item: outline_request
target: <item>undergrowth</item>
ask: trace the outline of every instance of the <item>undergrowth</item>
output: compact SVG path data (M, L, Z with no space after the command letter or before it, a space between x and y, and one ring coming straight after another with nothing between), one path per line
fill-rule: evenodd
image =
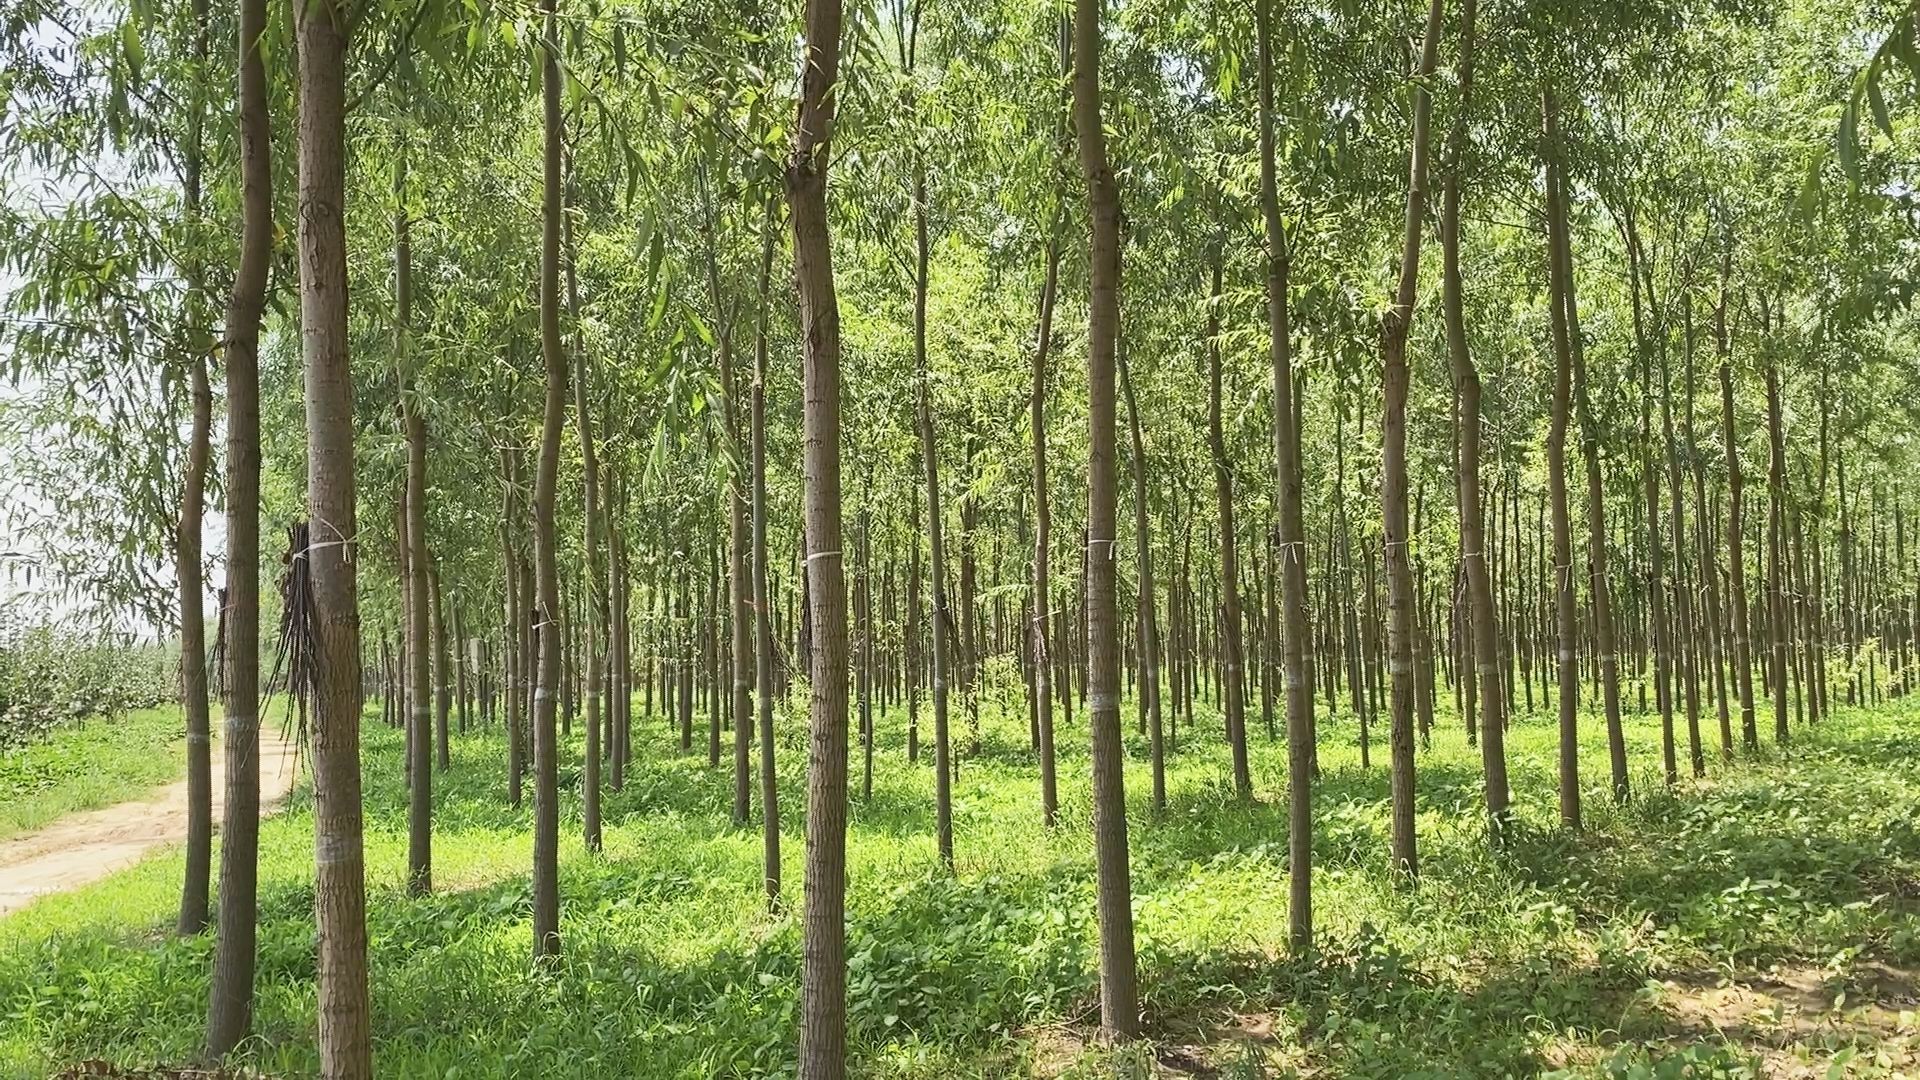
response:
M1120 1052L1088 1046L1098 1007L1085 728L1062 725L1060 824L1043 829L1023 710L987 709L980 754L964 759L955 788L956 873L941 873L933 839L930 768L905 763L903 713L883 713L872 798L853 800L849 844L849 1039L856 1075L883 1077L1115 1076L1181 1068L1189 1046L1223 1075L1484 1076L1739 1076L1740 1047L1675 1031L1648 988L1674 973L1752 971L1788 961L1845 973L1856 963L1920 964L1920 928L1910 900L1920 888L1920 709L1898 702L1878 712L1848 710L1795 740L1664 791L1654 718L1630 718L1636 798L1618 807L1606 797L1601 725L1584 722L1588 829L1570 836L1555 825L1552 717L1519 718L1508 737L1518 821L1505 851L1489 852L1481 819L1478 756L1447 717L1419 758L1421 882L1409 887L1387 868L1387 774L1359 767L1353 723L1323 716L1315 843L1316 953L1286 955L1285 747L1254 734L1255 801L1236 801L1216 716L1206 709L1170 761L1168 811L1149 812L1145 740L1128 728L1128 783L1137 941L1149 1042ZM729 776L681 754L664 719L640 720L626 789L606 796L606 851L590 856L578 840L578 729L563 772L562 965L539 975L529 965L529 812L504 805L504 743L497 730L455 738L453 768L435 779L435 896L405 898L406 807L400 734L369 721L364 742L372 984L378 1073L406 1077L764 1076L791 1071L801 947L797 915L803 848L804 719L786 709L779 738L786 906L770 911L760 887L760 833L728 825ZM168 936L181 859L173 852L0 921L0 1074L39 1075L85 1057L135 1066L193 1060L202 1034L211 939ZM315 1068L311 800L302 788L262 833L259 995L243 1063L275 1075L309 1075Z

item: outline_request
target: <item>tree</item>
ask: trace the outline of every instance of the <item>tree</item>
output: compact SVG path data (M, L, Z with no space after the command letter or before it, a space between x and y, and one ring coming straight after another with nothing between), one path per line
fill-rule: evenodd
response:
M543 158L543 225L540 273L539 330L545 377L545 399L532 509L535 547L537 667L532 717L535 798L533 872L533 954L537 963L552 962L560 953L558 877L558 758L556 710L562 672L559 575L555 518L561 433L570 378L560 329L563 198L562 181L563 142L557 0L543 0L544 40L542 44Z
M803 400L807 598L812 630L806 873L803 925L805 959L801 977L799 1073L802 1080L827 1080L845 1073L846 1001L845 936L847 753L847 615L842 552L840 460L840 327L826 199L842 16L840 0L806 0L804 30L805 51L799 113L785 172L804 347Z
M1100 948L1101 1028L1115 1039L1130 1040L1139 1033L1139 1021L1119 708L1120 680L1116 562L1117 473L1115 467L1115 345L1118 332L1121 262L1119 197L1106 152L1100 93L1101 0L1074 0L1072 109L1091 222L1088 334L1088 476L1086 622L1088 713L1092 731L1093 802Z
M241 0L237 28L238 95L235 109L239 133L241 186L240 254L226 313L227 480L226 693L224 704L225 795L217 934L209 999L206 1048L208 1058L221 1058L236 1046L249 1028L255 967L259 825L259 544L261 455L260 430L259 341L272 246L271 136L265 70L259 42L266 27L266 0Z
M332 1080L372 1077L359 738L361 701L359 609L353 548L357 535L353 410L354 388L349 352L345 208L345 76L348 39L346 10L339 3L311 0L298 11L299 100L299 258L308 444L308 506L313 539L302 554L310 566L313 647L312 728L316 848L315 909L319 935L319 1034L322 1074Z
M1431 103L1426 87L1436 68L1443 9L1442 0L1430 0L1418 70L1413 80L1414 114L1403 245L1395 302L1382 321L1384 400L1382 468L1383 545L1388 583L1389 668L1391 679L1390 763L1393 800L1391 845L1394 864L1409 876L1417 872L1414 820L1414 746L1413 609L1415 601L1409 552L1405 409L1409 375L1406 354L1406 340L1413 314L1427 194L1427 164Z
M1279 207L1274 128L1274 84L1271 0L1255 0L1259 77L1258 111L1260 168L1259 199L1265 237L1264 270L1272 376L1277 524L1274 562L1279 568L1282 615L1282 665L1286 705L1288 756L1289 939L1296 956L1312 948L1312 786L1314 770L1313 693L1306 657L1307 618L1307 544L1302 505L1301 441L1294 390L1289 282L1291 253Z

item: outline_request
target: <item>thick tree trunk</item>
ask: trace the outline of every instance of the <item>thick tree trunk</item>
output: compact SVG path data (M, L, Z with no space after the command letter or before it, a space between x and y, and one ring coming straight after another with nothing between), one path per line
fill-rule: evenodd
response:
M845 1073L845 922L848 718L847 713L848 641L842 541L840 457L840 331L827 210L827 175L842 22L841 0L807 0L801 102L786 174L804 350L803 446L808 603L812 626L809 778L798 1073L801 1080L829 1080Z
M1115 363L1121 271L1121 213L1116 183L1107 159L1103 127L1099 70L1102 37L1100 0L1075 0L1073 31L1072 112L1087 191L1090 222L1088 356L1089 457L1086 538L1086 656L1087 703L1092 735L1093 807L1100 951L1101 1029L1114 1039L1129 1040L1138 1035L1139 1023L1121 737L1116 556Z
M353 546L357 534L352 373L349 354L345 203L345 78L348 12L334 0L309 0L298 13L299 107L299 258L308 453L308 506L313 538L305 554L311 578L315 673L312 694L312 750L316 844L315 910L318 935L318 1035L321 1075L329 1080L355 1080L372 1076L359 741L361 707L360 634Z

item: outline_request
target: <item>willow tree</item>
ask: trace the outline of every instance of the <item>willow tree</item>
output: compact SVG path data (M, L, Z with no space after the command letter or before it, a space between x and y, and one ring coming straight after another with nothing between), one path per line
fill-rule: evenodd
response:
M1088 348L1088 507L1086 529L1086 609L1087 704L1092 733L1093 817L1100 952L1101 1027L1115 1039L1132 1039L1140 1031L1120 722L1120 671L1117 581L1117 506L1115 352L1118 333L1121 266L1121 211L1114 176L1107 157L1100 90L1101 0L1074 0L1072 110L1090 217Z
M265 67L260 44L267 20L265 0L240 0L237 24L237 103L241 219L239 257L225 317L227 555L226 668L224 715L225 792L217 933L209 994L206 1056L219 1059L240 1043L250 1025L256 957L259 820L259 542L261 457L260 430L259 343L272 245L271 133Z
M543 154L543 220L539 288L539 332L545 379L544 403L532 509L535 553L535 604L537 663L532 715L535 796L532 879L533 955L537 964L557 960L560 951L558 873L557 697L561 690L563 640L560 633L560 595L555 512L561 439L566 400L571 380L560 328L563 199L562 176L564 129L556 0L543 0L544 40L542 46Z
M311 722L316 844L315 910L319 939L318 971L320 1072L331 1080L359 1080L372 1075L359 736L361 707L360 630L354 547L357 537L353 380L349 350L346 229L345 79L349 16L339 0L308 0L298 11L299 113L298 137L300 287L308 449L308 509L311 541L305 552L310 577L314 675Z
M840 443L840 328L827 213L827 184L842 22L841 0L806 0L800 103L785 179L790 214L804 356L802 409L807 600L811 625L808 795L798 1071L802 1080L831 1080L845 1073L846 1005L845 922L848 716L848 650L841 512Z
M1384 551L1388 586L1388 612L1392 813L1390 837L1392 861L1405 874L1416 874L1414 734L1415 693L1413 651L1415 594L1409 554L1406 407L1409 378L1406 345L1414 308L1427 195L1427 162L1432 97L1426 88L1436 67L1443 12L1443 0L1430 0L1417 72L1412 79L1414 100L1412 142L1400 268L1394 303L1383 319L1381 331L1384 392L1381 488Z

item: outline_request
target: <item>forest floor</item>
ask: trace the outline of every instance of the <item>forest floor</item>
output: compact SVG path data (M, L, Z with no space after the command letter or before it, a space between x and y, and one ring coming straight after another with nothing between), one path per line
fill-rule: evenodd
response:
M1622 807L1607 797L1604 725L1582 716L1586 831L1557 828L1552 715L1521 716L1508 737L1518 820L1506 849L1489 853L1479 810L1479 757L1447 714L1419 758L1421 882L1408 887L1388 869L1385 733L1374 730L1372 767L1361 767L1354 722L1322 717L1315 839L1316 954L1286 956L1285 749L1251 716L1256 799L1237 801L1211 709L1169 762L1169 810L1150 812L1145 740L1128 729L1128 785L1138 954L1148 1039L1118 1053L1091 1045L1097 1015L1090 817L1083 717L1061 718L1062 815L1053 831L1039 825L1038 788L1017 691L985 702L979 753L964 755L955 788L956 873L941 873L933 839L930 768L905 762L903 714L882 713L871 796L862 796L856 744L849 844L849 1044L857 1077L1362 1076L1815 1077L1920 1075L1915 979L1920 967L1920 699L1850 710L1722 765L1708 715L1708 778L1663 788L1656 717L1628 719L1635 798ZM607 795L605 852L587 854L578 831L578 727L562 761L562 965L540 974L529 965L530 807L506 807L500 732L455 737L453 770L435 773L434 895L405 897L406 807L401 736L370 718L364 740L371 969L378 1073L406 1077L754 1077L791 1071L800 950L797 907L803 845L804 719L787 707L779 720L785 906L769 912L760 884L761 833L728 824L729 774L706 764L704 729L684 756L664 720L641 719L624 790ZM94 1059L129 1068L192 1062L201 1038L211 940L169 934L182 862L176 849L0 919L0 1076L39 1076ZM239 1064L272 1076L308 1076L315 1068L311 800L303 784L262 831L256 1034ZM965 710L955 707L958 746L971 742Z
M135 863L161 845L185 842L188 824L188 782L181 779L144 798L64 816L36 830L0 840L0 916L26 905L39 896L69 890L105 877ZM270 813L293 787L297 763L296 748L271 723L261 729L259 771L262 814ZM227 781L218 743L213 744L212 809L216 830L224 807Z

